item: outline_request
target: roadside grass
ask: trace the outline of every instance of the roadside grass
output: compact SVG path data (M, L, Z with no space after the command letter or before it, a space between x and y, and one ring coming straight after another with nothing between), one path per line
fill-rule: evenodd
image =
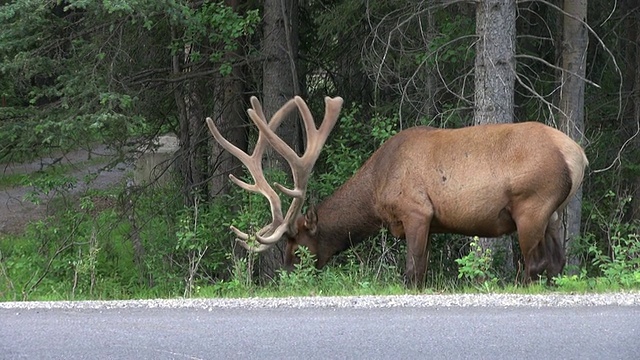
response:
M185 297L185 267L178 264L181 260L177 255L167 263L167 254L158 254L161 258L157 268L135 265L133 245L129 239L131 228L114 209L107 209L94 217L69 213L64 217L66 225L52 225L60 219L49 219L31 224L25 234L0 237L0 301L33 300L47 301L64 300L116 300ZM620 276L587 276L585 271L577 275L564 275L555 280L555 285L547 286L545 278L526 286L512 282L494 281L474 281L451 277L432 266L428 274L426 286L422 289L407 288L403 283L402 269L394 266L380 266L380 260L374 257L366 258L348 253L339 261L333 261L320 272L311 265L310 257L293 272L279 271L273 279L259 283L252 275L246 258L231 257L231 273L225 277L214 279L207 277L205 268L188 297L201 298L219 298L374 295L487 293L510 294L548 294L552 293L577 294L640 290L640 271L631 269L631 273L638 281L621 283ZM151 236L170 232L157 227ZM70 234L65 228L74 228ZM150 285L148 278L155 278Z
M101 241L98 249L92 252L89 238L82 234L87 225L79 223L74 239L65 244L73 250L46 248L37 234L43 235L44 224L34 225L35 229L24 235L0 238L0 301L33 300L45 301L68 300L116 300L184 297L184 278L178 270L175 274L166 274L165 279L157 278L155 285L151 286L142 279L140 272L134 264L133 250L125 236L129 230L128 225L112 228L108 235L109 241ZM549 286L542 280L529 285L494 283L472 283L459 279L451 279L438 274L438 269L433 269L424 289L407 288L403 283L400 269L390 267L380 273L375 259L368 262L348 261L341 263L333 263L320 271L310 266L301 266L293 272L278 272L275 278L260 284L245 273L232 274L226 279L208 280L202 277L189 297L201 298L291 297L304 296L348 296L371 295L438 294L477 294L486 293L509 294L548 294L552 293L573 294L596 293L640 290L640 282L624 285L606 277L564 276L556 280L556 285ZM51 235L62 230L48 228L47 233ZM109 216L104 216L98 222L107 223ZM97 238L104 238L105 234L97 234Z
M452 259L437 256L431 259L426 285L423 289L406 288L403 281L404 245L384 234L345 252L319 272L313 265L313 257L302 249L301 264L292 272L278 271L268 281L255 275L257 256L236 253L228 229L230 219L237 219L228 206L181 210L173 198L159 189L152 189L148 198L141 196L134 211L131 200L122 200L123 188L110 190L90 191L69 202L53 202L60 208L53 215L28 225L24 234L0 236L0 301L43 300L139 299L192 297L197 298L218 298L373 295L486 293L539 294L559 293L574 294L640 290L640 243L635 226L617 233L610 253L605 254L595 249L586 263L577 273L559 276L550 287L544 279L525 286L515 281L515 276L496 276L488 265L487 254L472 251L456 260L457 268L451 268ZM136 242L144 246L144 260L137 259Z

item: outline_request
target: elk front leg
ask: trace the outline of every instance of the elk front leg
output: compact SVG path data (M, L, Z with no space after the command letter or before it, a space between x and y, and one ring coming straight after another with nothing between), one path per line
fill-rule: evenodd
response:
M406 265L405 280L409 286L418 287L423 287L429 256L429 227L431 216L414 216L408 221L403 222L407 244L407 252Z

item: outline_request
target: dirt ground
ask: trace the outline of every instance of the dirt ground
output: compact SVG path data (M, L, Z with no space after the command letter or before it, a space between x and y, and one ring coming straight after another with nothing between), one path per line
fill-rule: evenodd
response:
M71 170L67 174L77 179L77 186L70 190L72 194L81 194L89 188L94 189L103 189L125 180L126 175L132 167L125 164L119 164L112 169L102 170L110 160L111 153L105 146L98 146L90 150L78 150L65 154L55 154L29 163L19 164L2 164L0 168L0 177L12 174L26 174L38 172L52 164L61 165L70 165ZM44 218L48 212L48 204L53 194L40 197L41 201L37 205L24 198L33 188L22 186L7 188L0 188L0 234L17 234L23 232L26 224L32 221ZM84 179L90 174L98 174L90 183L86 183Z

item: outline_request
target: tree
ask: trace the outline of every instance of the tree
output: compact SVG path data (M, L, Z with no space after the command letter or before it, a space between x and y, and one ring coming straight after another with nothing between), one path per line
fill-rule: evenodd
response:
M207 162L208 149L205 148L207 132L202 120L204 116L203 91L200 79L189 79L177 84L173 91L178 114L180 146L179 157L179 167L181 178L183 201L184 207L193 207L200 199L207 200L206 177L208 171ZM172 62L173 74L178 77L189 71L192 61L192 51L199 52L196 43L185 43L182 51L177 51L172 54ZM177 32L174 28L171 33L175 34Z
M501 123L513 123L515 71L515 18L516 10L515 1L509 0L485 0L477 3L476 14L476 34L478 38L476 45L475 76L475 103L474 124Z
M218 44L217 48L222 54L222 62L231 66L226 68L224 73L217 73L212 82L213 98L213 118L224 137L243 150L247 149L249 140L246 128L246 113L247 105L244 97L248 90L247 69L248 56L246 50L251 41L249 34L245 34L230 46L223 43ZM211 160L209 165L210 171L209 191L212 198L229 193L230 188L229 173L241 179L243 172L242 165L236 158L219 146L207 132L207 136L211 148L209 156ZM240 18L255 10L242 6L238 0L225 0L225 4Z
M246 134L242 129L244 116L243 85L244 76L242 62L246 60L242 45L246 43L246 37L253 33L253 27L257 20L257 11L249 9L240 9L236 1L229 0L225 3L209 2L190 4L184 15L186 20L172 24L172 46L175 50L172 55L173 73L183 79L173 87L178 114L181 144L180 165L183 194L185 206L194 206L197 197L206 201L208 196L227 192L227 183L220 179L232 172L237 172L238 163L212 143L211 137L203 121L206 115L217 114L215 118L225 134L239 146L246 146ZM210 176L215 180L209 182Z
M476 45L475 76L475 97L474 124L505 123L513 123L515 73L516 5L515 0L485 0L477 3L476 14L476 34L478 38ZM493 239L480 238L480 246L484 249L492 249L493 255L504 254L505 269L513 268L513 253L511 240L500 244Z
M580 144L584 144L585 140L584 132L585 128L584 119L584 98L588 35L586 24L587 16L587 0L566 0L564 4L562 47L562 70L560 87L559 110L559 121L561 129ZM564 213L564 237L567 247L571 248L573 239L580 234L582 198L582 187L573 199L571 199ZM577 258L569 256L568 263L577 265Z
M298 2L294 0L265 0L264 5L262 51L265 58L263 63L262 82L263 106L266 118L270 118L281 106L295 95L301 95L298 67ZM285 119L283 125L278 130L278 135L295 150L299 153L303 148L300 123L296 114ZM259 270L265 277L273 277L276 270L282 266L283 258L282 241L279 244L261 254ZM267 152L268 169L279 168L290 174L287 163L281 159L273 149L269 148Z
M629 177L627 181L628 191L632 199L628 218L634 220L640 220L640 169L636 160L640 157L640 5L637 1L627 0L621 3L621 9L623 13L628 15L625 20L623 25L626 30L621 37L621 46L625 54L624 59L626 75L623 80L623 86L624 98L627 99L623 114L624 139L631 139L627 155L628 160L625 165L628 169Z
M67 0L54 2L30 1L13 2L0 6L0 23L7 25L0 35L0 94L7 96L6 107L0 111L0 157L10 160L76 148L101 143L109 145L118 155L113 164L136 156L140 148L149 146L150 140L161 133L174 132L181 138L182 151L178 165L182 177L181 192L170 202L189 207L195 205L198 198L207 200L210 159L209 134L203 119L219 108L233 115L241 112L230 110L235 106L243 107L240 117L224 117L237 123L244 121L243 91L237 86L230 87L240 98L230 106L214 104L219 94L225 96L222 83L239 77L229 75L248 61L237 50L241 45L239 40L251 36L259 20L257 10L245 9L240 13L218 2L173 1L169 2L145 1L94 2ZM132 240L136 249L141 249L137 232L139 225L147 221L136 221L135 212L131 212ZM246 134L241 126L228 126L233 141L240 136L246 143ZM214 163L210 167L225 174L234 166L226 169ZM127 192L128 200L134 199L138 192ZM135 206L133 201L126 201L129 207Z

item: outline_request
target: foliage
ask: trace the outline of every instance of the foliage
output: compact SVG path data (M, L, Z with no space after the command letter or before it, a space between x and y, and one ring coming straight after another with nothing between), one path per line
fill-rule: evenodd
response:
M312 178L310 188L317 192L317 197L324 198L330 195L335 189L341 185L356 172L368 156L373 152L374 148L369 142L368 138L363 135L367 133L366 125L357 120L360 113L358 108L353 108L343 112L336 128L329 141L325 145L322 152L321 158L316 167L315 174Z
M315 190L320 198L324 198L330 195L338 187L348 180L362 165L373 152L389 138L398 132L399 123L396 117L375 116L366 122L361 121L362 113L360 108L354 107L343 112L337 126L330 139L323 148L321 158L316 166L315 176L311 179L312 183L310 187Z
M175 247L176 253L184 252L187 259L187 266L185 280L185 286L184 297L190 297L196 285L196 278L199 274L201 261L206 254L209 248L208 239L204 236L205 228L200 221L199 210L199 205L197 201L192 210L188 209L178 214L178 221L176 233L176 238L177 242Z
M277 285L281 289L309 289L316 281L316 277L319 273L315 266L315 256L309 253L309 250L305 247L299 247L295 254L301 259L299 263L294 265L294 271L290 272L281 269L278 273Z
M135 284L138 273L127 264L131 257L130 245L123 241L128 227L124 224L118 222L116 212L106 210L93 220L85 213L74 211L65 211L50 218L31 224L23 238L5 238L0 243L6 277L11 280L13 293L5 293L5 299L42 299L54 296L65 299L102 298L128 298L131 294L131 286Z
M624 288L635 287L640 286L640 222L633 224L618 224L614 228L610 238L610 250L606 252L600 249L594 244L589 248L589 252L593 257L593 265L597 266L604 277L613 283L618 284Z
M458 279L464 279L471 285L480 289L490 290L496 286L498 279L492 270L493 258L491 249L483 249L478 245L479 237L475 237L469 244L470 249L468 254L454 261L459 264L459 270Z
M4 103L0 110L0 160L33 156L51 149L66 150L95 141L111 144L120 149L134 139L144 139L160 132L176 131L177 125L174 121L178 116L173 98L169 96L174 90L172 75L176 70L167 66L175 55L184 54L186 47L191 49L186 67L193 66L204 72L211 68L228 75L234 59L223 59L223 55L237 48L239 37L253 34L260 19L257 10L249 10L243 15L220 3L208 1L194 7L187 1L117 1L89 2L82 0L68 0L53 2L21 1L0 5L0 72L2 79L0 90Z
M260 38L261 2L246 2L233 9L218 1L150 0L92 1L81 0L47 1L24 0L1 3L0 12L0 162L23 161L100 142L115 150L114 164L140 151L138 145L163 132L198 132L182 128L180 102L197 104L203 108L191 120L201 125L203 116L220 113L218 100L230 80L242 82L237 96L261 95L263 63ZM32 190L27 198L35 202L48 200L54 214L30 225L26 233L0 239L0 299L169 297L174 296L240 296L274 292L281 294L332 294L403 291L401 277L404 266L404 243L383 232L335 258L328 267L317 273L310 260L292 273L280 273L273 282L257 279L256 258L236 248L229 225L253 232L269 221L269 207L263 197L236 188L223 195L211 188L210 199L190 188L177 190L181 186L113 189L104 194L75 194L80 184L69 175L71 169L55 166L27 176L2 176L2 188L24 184ZM300 3L299 54L292 65L300 79L300 92L314 107L324 95L343 95L346 104L341 118L319 160L309 189L321 200L346 181L382 143L400 129L416 124L457 127L468 124L473 109L474 5L466 2L336 1ZM614 7L608 1L589 1L589 22L593 39L586 55L588 80L599 85L586 87L586 148L592 169L584 184L584 233L569 251L583 262L574 274L560 276L556 282L561 290L582 291L603 287L638 288L638 224L631 217L639 169L633 101L639 90L628 82L638 67L629 19L637 18L638 8ZM561 13L545 2L519 2L516 113L517 119L540 119L553 124L558 85ZM481 252L464 238L438 234L432 240L429 286L439 292L470 285L481 291L498 290L489 259L500 255ZM205 141L185 145L185 156L210 145ZM267 178L283 183L290 182L284 173L272 172ZM182 199L191 192L203 197L188 207ZM99 206L102 196L114 201L109 207ZM137 255L136 240L144 251ZM205 163L213 155L205 150Z
M560 277L555 281L561 288L572 289L578 288L584 291L602 289L635 289L640 288L640 222L636 221L627 222L623 220L624 209L630 200L629 198L619 199L614 192L609 191L598 206L588 203L586 207L590 210L590 220L593 224L588 227L597 231L588 231L575 242L575 248L570 250L572 255L582 255L581 260L585 264L583 268L577 270L578 274L568 274Z

